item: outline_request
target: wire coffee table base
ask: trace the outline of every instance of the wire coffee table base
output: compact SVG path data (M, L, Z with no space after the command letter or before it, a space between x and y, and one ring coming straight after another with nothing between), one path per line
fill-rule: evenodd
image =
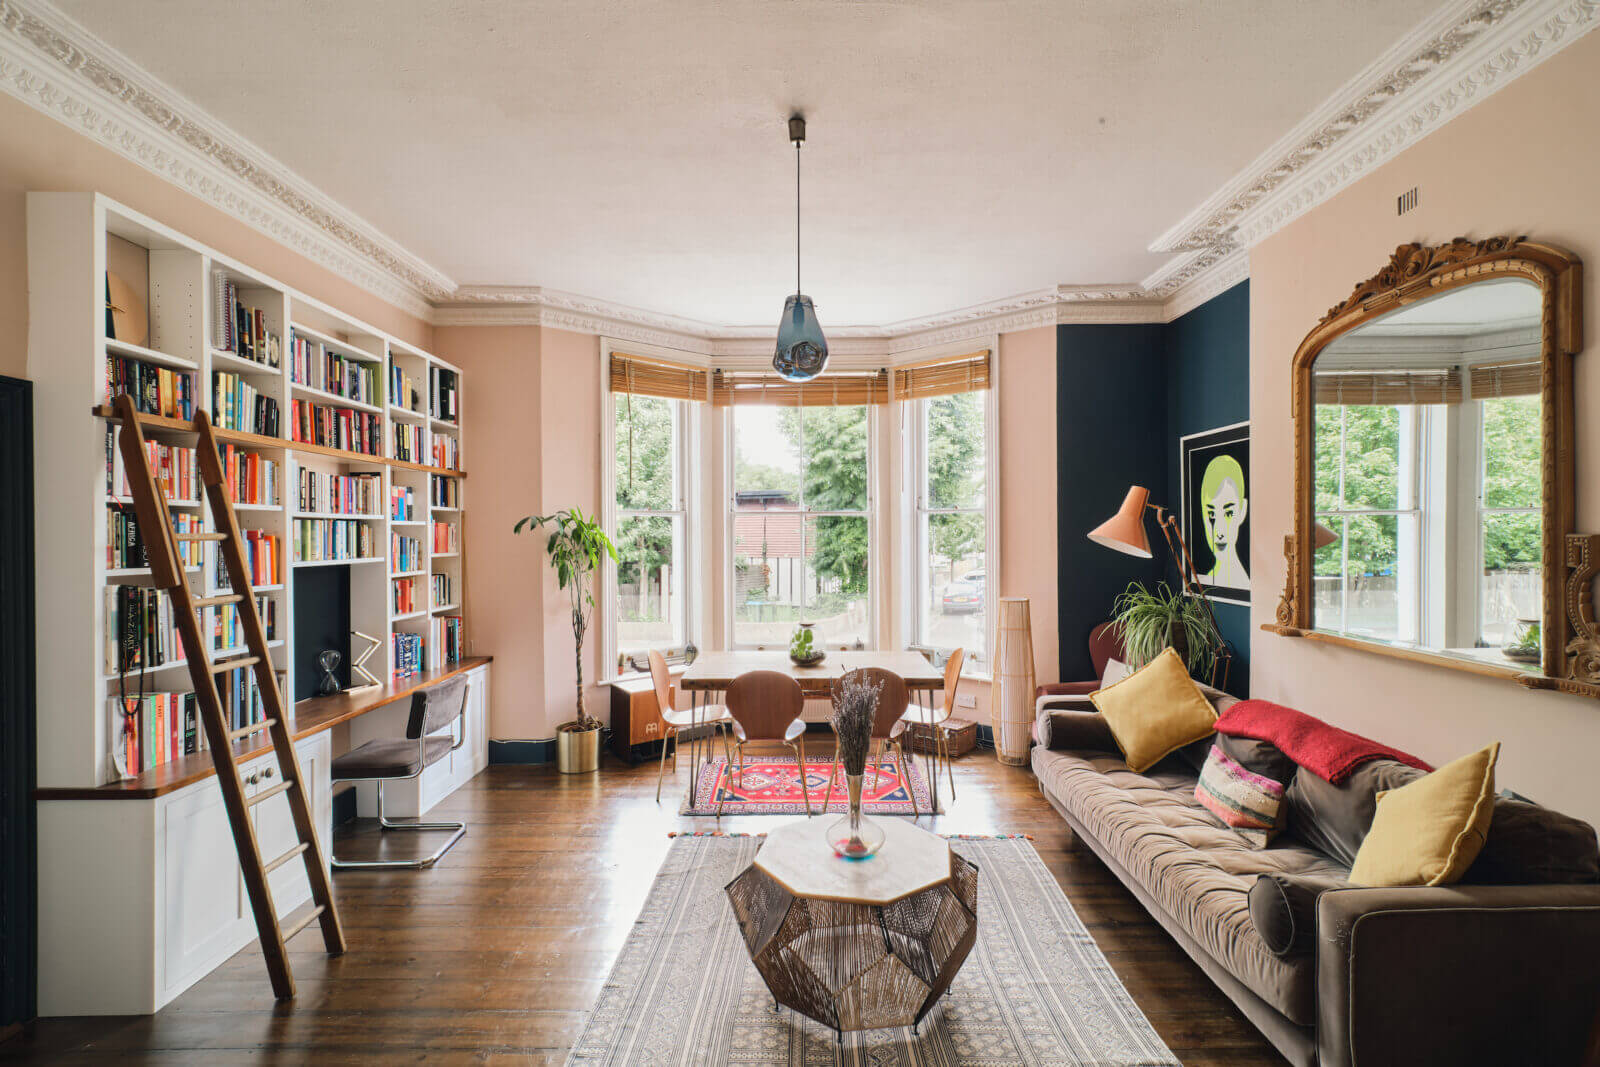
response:
M726 890L751 958L777 1002L839 1032L883 1028L917 1026L948 988L975 943L978 867L951 850L949 879L889 903L859 903L797 895L754 864L729 883ZM829 856L818 863L847 863ZM882 855L865 863L882 862Z

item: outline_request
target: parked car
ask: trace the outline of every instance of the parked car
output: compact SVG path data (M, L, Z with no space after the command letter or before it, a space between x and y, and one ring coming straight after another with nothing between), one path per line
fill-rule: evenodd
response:
M943 592L941 604L943 613L948 614L979 613L985 609L985 597L986 575L984 571L974 571L948 584Z

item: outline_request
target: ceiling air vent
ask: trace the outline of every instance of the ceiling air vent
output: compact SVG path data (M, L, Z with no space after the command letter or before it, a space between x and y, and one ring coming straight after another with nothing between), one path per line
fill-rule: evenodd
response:
M1403 215L1415 208L1418 202L1418 188L1414 187L1397 197L1397 215Z

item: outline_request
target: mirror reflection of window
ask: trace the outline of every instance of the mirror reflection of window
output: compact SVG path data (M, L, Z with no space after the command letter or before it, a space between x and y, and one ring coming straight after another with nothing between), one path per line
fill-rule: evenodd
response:
M1541 438L1539 289L1520 280L1496 280L1464 287L1379 317L1337 338L1319 354L1313 368L1315 521L1328 531L1314 555L1313 618L1316 629L1506 664L1514 658L1537 658L1542 598Z

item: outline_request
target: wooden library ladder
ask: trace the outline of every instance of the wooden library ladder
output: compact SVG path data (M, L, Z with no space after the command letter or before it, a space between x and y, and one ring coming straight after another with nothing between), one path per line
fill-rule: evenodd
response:
M317 920L329 954L342 954L346 945L283 705L243 549L242 540L208 414L198 411L193 420L197 461L216 532L179 534L173 530L166 494L152 473L139 417L129 396L117 397L116 410L122 426L119 443L154 586L169 590L209 749L215 765L274 994L280 1000L294 997L295 987L285 942ZM178 542L216 542L226 564L231 592L213 597L196 597L176 551ZM226 721L215 679L220 673L253 666L263 705L263 720L235 729ZM285 795L299 842L283 855L263 862L250 813L252 807L279 795ZM247 797L236 759L235 742L264 731L269 734L282 777L278 784ZM267 875L298 856L303 860L314 904L308 913L281 925ZM234 603L247 644L242 655L214 662L196 616L201 608Z

